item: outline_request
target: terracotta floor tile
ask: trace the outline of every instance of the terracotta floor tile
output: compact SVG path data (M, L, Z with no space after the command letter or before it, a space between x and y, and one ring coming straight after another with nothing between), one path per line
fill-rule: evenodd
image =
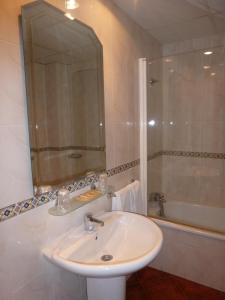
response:
M171 284L171 285L166 284L163 284L159 285L154 288L153 287L147 288L147 294L150 295L151 299L156 300L189 300L177 287Z
M190 300L197 300L201 299L208 300L215 300L213 299L220 300L225 300L225 293L219 291L205 286L199 284L185 279L174 276L174 278L173 279L177 286L187 295Z
M128 279L127 286L127 300L225 300L225 293L216 290L196 283L158 270L147 267L139 271L134 274Z
M147 295L146 295L144 290L142 289L140 285L136 284L137 285L128 285L126 299L133 300L151 300L151 298Z

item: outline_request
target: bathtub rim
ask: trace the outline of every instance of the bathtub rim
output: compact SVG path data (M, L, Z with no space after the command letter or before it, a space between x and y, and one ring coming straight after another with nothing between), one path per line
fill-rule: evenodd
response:
M181 224L171 220L165 220L154 216L148 216L150 219L154 221L157 225L161 225L161 226L170 228L181 231L198 235L204 237L212 238L218 240L225 241L225 234L219 232L215 232L210 230L205 229L192 226L191 225Z

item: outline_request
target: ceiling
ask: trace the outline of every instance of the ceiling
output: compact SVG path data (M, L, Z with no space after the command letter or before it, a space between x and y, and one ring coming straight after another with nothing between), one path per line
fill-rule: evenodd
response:
M113 0L121 9L159 41L164 44L173 42L186 40L224 33L225 35L225 0Z
M102 46L93 30L79 21L75 20L73 22L60 11L47 3L42 1L37 1L23 7L22 13L23 37L26 63L33 62L46 65L45 64L59 63L69 65L74 64L79 68L88 65L95 66L98 58L102 50Z

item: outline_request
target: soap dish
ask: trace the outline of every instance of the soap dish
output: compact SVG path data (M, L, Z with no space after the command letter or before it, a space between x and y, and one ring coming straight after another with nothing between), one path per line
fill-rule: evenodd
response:
M102 192L96 189L97 190L91 190L84 193L76 197L75 198L76 201L85 202L91 201L97 199L97 198L102 196L103 194Z

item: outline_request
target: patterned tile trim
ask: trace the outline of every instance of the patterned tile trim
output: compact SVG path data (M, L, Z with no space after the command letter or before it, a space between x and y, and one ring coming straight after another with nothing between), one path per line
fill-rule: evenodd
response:
M171 156L178 156L187 157L202 158L219 159L225 159L225 153L219 153L203 152L199 152L181 151L162 151L162 155Z
M55 200L57 196L58 190L55 190L55 191L40 195L41 196L34 197L30 199L21 201L17 203L11 205L0 209L0 222L4 221L11 218L19 215L30 210L38 207L51 201ZM93 176L88 176L72 183L71 183L64 187L71 192L73 192L84 188L85 187L97 182L98 180L98 175L91 175ZM118 174L136 166L140 164L140 159L115 167L106 171L109 178L110 177L117 174Z
M109 177L125 171L136 166L140 164L140 159L127 163L124 164L111 169L107 171L108 178Z
M186 151L182 151L164 150L166 151L161 151L148 155L148 161L149 161L158 157L163 156L171 156L188 157L197 158L216 159L225 159L225 153L220 153L202 152L196 152Z
M25 200L19 202L6 207L0 209L0 222L4 221L8 219L19 215L25 212L40 206L56 199L58 191L56 190L49 193L43 194L40 196ZM148 160L152 160L163 155L168 156L193 157L196 158L224 159L225 159L225 153L216 153L200 152L178 151L173 151L168 150L164 151L159 151L148 156ZM92 182L98 182L98 176L96 175L94 176L89 176L69 184L65 188L72 192L79 190L87 186L91 185ZM140 159L137 160L132 161L108 170L107 169L107 173L108 177L118 174L136 166L140 164Z
M105 151L105 147L99 147L81 146L66 146L62 147L49 147L35 148L31 148L31 152L38 153L42 152L55 151L59 151L76 150L80 150L97 151Z

